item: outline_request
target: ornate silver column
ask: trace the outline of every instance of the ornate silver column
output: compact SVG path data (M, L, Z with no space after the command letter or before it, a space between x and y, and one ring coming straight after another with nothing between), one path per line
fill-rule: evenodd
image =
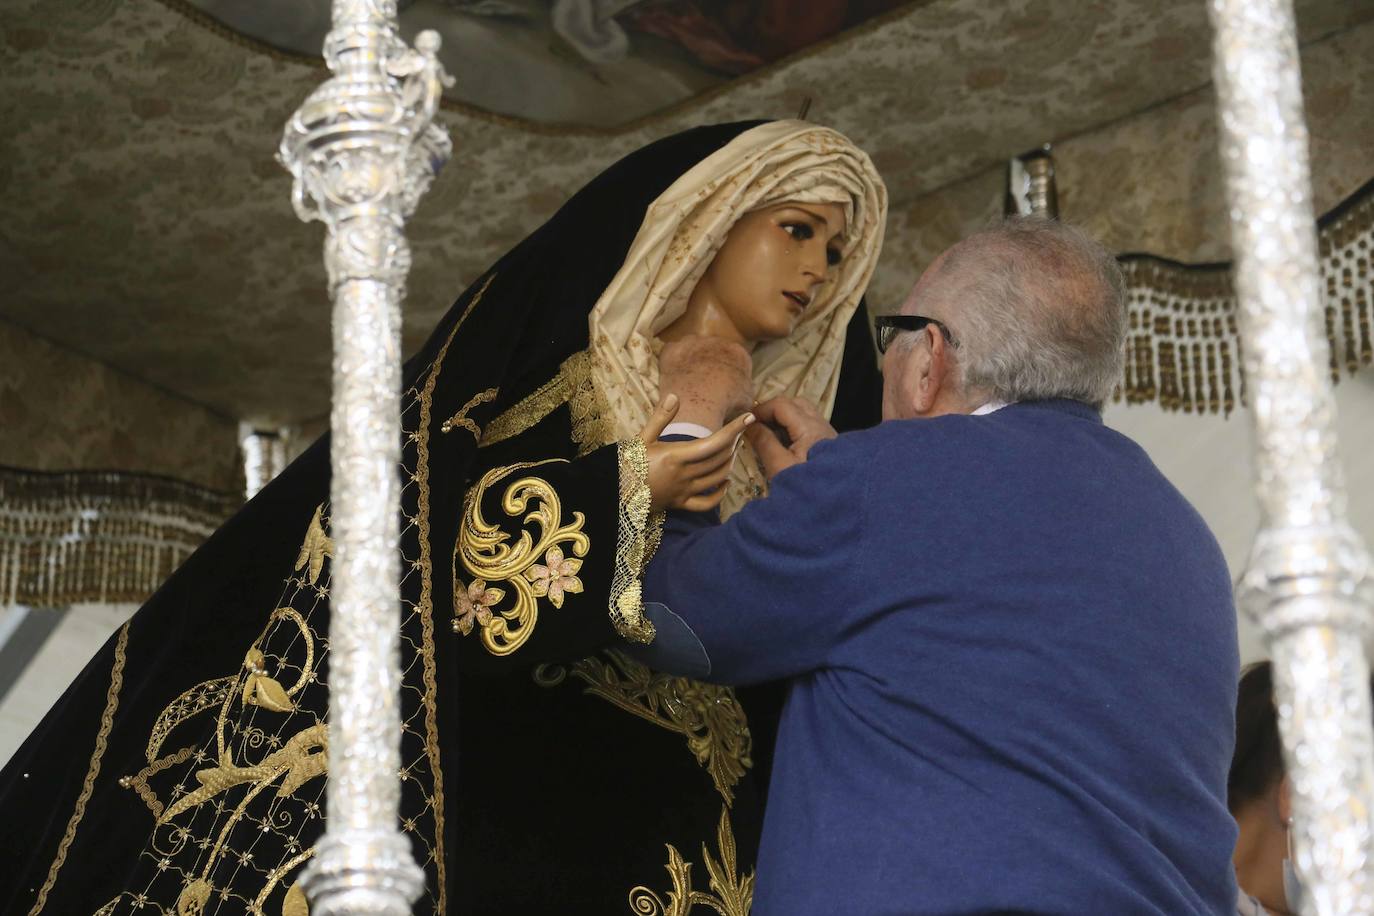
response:
M1347 522L1344 483L1337 456L1308 161L1308 141L1301 96L1298 53L1291 0L1211 0L1222 156L1227 179L1244 359L1256 431L1258 486L1263 522L1237 598L1264 631L1273 660L1276 697L1293 802L1292 846L1306 890L1303 914L1365 914L1374 912L1374 876L1370 870L1374 787L1374 745L1367 663L1361 645L1373 605L1367 551Z
M433 31L419 34L414 52L401 43L396 31L397 0L333 0L333 29L325 40L324 57L334 75L307 99L286 127L278 157L294 175L293 202L300 218L326 223L325 259L333 303L333 366L331 532L335 547L332 575L327 831L302 879L313 914L406 914L423 887L423 875L398 827L400 720L399 624L400 305L411 260L403 223L452 149L446 132L432 121L446 77L435 56L440 40Z

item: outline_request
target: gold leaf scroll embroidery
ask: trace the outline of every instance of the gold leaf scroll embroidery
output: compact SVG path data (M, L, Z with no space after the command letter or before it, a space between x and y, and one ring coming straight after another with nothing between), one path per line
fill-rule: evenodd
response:
M513 519L524 515L518 540L510 545L511 536L484 518L481 504L488 489L505 477L530 468L566 460L554 459L495 468L487 472L466 496L461 527L453 565L453 593L468 600L477 591L484 612L474 612L485 649L501 657L515 651L528 640L536 625L539 599L543 597L558 606L549 590L580 591L581 583L575 577L576 567L569 568L560 546L566 544L577 559L586 556L591 541L583 531L584 513L574 512L570 523L563 525L561 501L552 486L542 478L527 475L511 483L503 493L502 510ZM578 582L574 589L552 580L546 573L555 559L563 578ZM455 621L470 621L467 606L455 607ZM457 572L460 561L465 572L475 581L465 587ZM487 583L506 583L510 589L488 589ZM490 606L504 601L509 594L511 605L505 609ZM538 539L531 536L529 525L538 526ZM529 509L531 502L538 502L538 508Z
M706 768L727 806L733 802L733 788L751 765L752 739L743 710L730 688L656 672L617 650L606 650L603 655L583 659L570 666L571 673L589 685L584 692L601 698L634 715L684 736L697 762ZM543 686L556 686L565 676L559 667L545 665L535 670L535 681Z
M696 906L708 906L720 916L747 916L752 905L755 881L753 872L740 878L737 873L736 846L727 812L723 807L718 830L719 861L713 859L703 843L702 855L709 877L710 892L692 889L691 863L686 863L673 845L667 844L669 859L666 867L674 888L666 893L666 900L647 887L639 886L630 891L628 901L632 912L640 916L688 916Z
M441 425L441 432L447 434L455 428L463 428L471 432L476 440L480 442L482 435L481 427L467 416L468 412L475 407L494 400L498 396L499 388L493 387L480 392L467 401L456 413Z
M298 571L308 568L308 579L311 585L317 585L325 558L334 558L334 545L332 540L325 532L323 522L323 503L317 507L308 529L294 568Z

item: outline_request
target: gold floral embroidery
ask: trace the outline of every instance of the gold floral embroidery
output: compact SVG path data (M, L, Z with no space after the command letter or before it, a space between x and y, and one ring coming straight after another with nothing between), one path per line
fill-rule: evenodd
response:
M182 693L166 707L155 722L146 750L146 759L151 766L158 758L163 744L172 731L182 723L207 710L221 705L228 694L237 684L237 677L232 675L202 682Z
M466 592L459 590L455 592L455 614L452 624L454 631L464 635L470 634L475 623L485 627L491 621L491 608L500 602L505 596L505 590L497 588L489 588L485 580L476 579L470 583Z
M166 810L158 820L163 823L239 785L252 784L252 788L241 806L280 777L285 777L275 793L278 798L289 797L306 782L327 773L327 726L322 723L307 728L291 737L280 750L274 752L257 765L243 766L234 765L227 751L221 758L219 765L195 772L202 787L183 796Z
M730 688L656 672L617 650L606 650L602 655L582 659L565 670L560 666L540 666L535 673L535 682L547 687L558 685L570 672L588 685L585 692L605 700L622 709L659 726L683 735L696 760L709 771L715 786L727 805L733 802L733 788L751 765L752 739L743 709Z
M483 646L494 655L505 656L517 650L533 633L537 620L538 598L548 596L552 583L551 578L541 591L527 574L538 564L538 559L562 558L561 544L567 543L575 557L586 556L591 542L582 529L586 520L582 512L573 512L571 522L563 525L561 500L547 480L533 476L520 477L505 488L501 506L509 517L524 516L522 525L536 524L540 533L536 540L526 528L512 546L510 535L485 519L481 504L488 489L504 478L521 471L551 463L567 463L561 458L494 468L486 473L466 496L460 533L453 560L454 595L463 594L470 604L477 580L482 581L482 594L485 598L489 582L509 585L514 603L508 608L486 616L485 622L479 621ZM457 571L460 561L465 572L476 581L465 588ZM465 614L468 608L456 599L455 614ZM548 597L555 607L561 607L563 586L557 601ZM462 627L455 615L455 625L461 633ZM530 502L538 502L538 508L529 509Z
M618 444L619 481L619 507L616 554L610 593L610 618L618 633L627 639L646 644L652 641L655 633L652 623L643 615L641 576L651 552L651 545L656 548L663 517L661 513L651 513L651 496L648 484L648 463L646 445L637 436Z
M748 916L754 894L755 876L752 872L742 877L737 875L737 851L728 812L723 807L718 830L719 861L713 859L705 845L701 847L703 860L709 876L710 892L692 889L691 863L686 863L673 845L667 844L669 860L666 867L674 888L666 893L666 900L645 886L638 886L631 890L628 897L629 906L636 916L688 916L697 906L707 906L721 916Z
M565 558L560 548L554 546L549 548L545 555L545 564L535 564L525 571L525 577L531 581L536 598L547 596L554 608L561 608L565 593L582 593L583 584L576 574L580 571L582 560L574 558Z
M472 433L475 439L480 442L482 435L482 430L478 424L467 416L468 412L476 406L495 400L499 392L499 388L493 387L478 393L471 398L451 417L441 425L441 432L447 434L455 428L463 428Z
M107 691L106 704L102 714L94 748L83 783L71 816L46 879L28 916L35 916L41 912L52 889L83 817L101 767L101 763L107 744L122 687L129 628L130 624L126 622L119 630L114 655L110 685Z

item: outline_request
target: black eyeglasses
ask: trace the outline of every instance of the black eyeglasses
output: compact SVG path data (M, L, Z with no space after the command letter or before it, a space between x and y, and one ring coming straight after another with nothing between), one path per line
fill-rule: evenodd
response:
M948 344L952 346L958 346L948 327L939 320L923 316L911 315L886 315L875 318L875 324L878 353L884 353L899 332L921 330L929 324L937 327Z

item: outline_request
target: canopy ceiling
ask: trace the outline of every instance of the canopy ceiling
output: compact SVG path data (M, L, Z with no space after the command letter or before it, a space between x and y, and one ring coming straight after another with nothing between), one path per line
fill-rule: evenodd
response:
M299 224L289 206L289 180L272 158L286 118L326 74L317 62L243 35L184 0L18 0L0 8L0 110L8 140L0 156L5 218L0 224L0 317L230 417L277 423L303 422L326 413L329 396L329 313L320 254L321 228ZM408 227L416 257L406 309L406 347L415 347L465 284L612 159L659 136L705 122L795 115L805 97L813 98L810 117L840 129L870 151L897 205L993 166L1008 156L1130 116L1205 85L1209 79L1209 36L1203 0L1096 0L1092 2L927 0L875 15L885 4L851 4L867 22L832 36L820 28L817 43L730 81L718 72L639 99L644 114L619 127L588 115L585 91L562 108L540 101L537 79L526 92L490 93L501 57L459 56L452 67L465 82L442 112L457 151ZM1374 18L1373 0L1297 0L1301 41L1312 42ZM418 27L426 15L519 33L519 21L471 15L472 2L417 0L405 14ZM669 72L693 55L681 45L628 27L631 60ZM619 64L596 65L556 49L544 55L587 80L627 85ZM883 264L876 285L910 282L903 265ZM549 3L503 4L534 14ZM281 33L257 28L268 39L289 47ZM464 48L461 28L451 27L454 49ZM197 0L212 12L228 3Z

